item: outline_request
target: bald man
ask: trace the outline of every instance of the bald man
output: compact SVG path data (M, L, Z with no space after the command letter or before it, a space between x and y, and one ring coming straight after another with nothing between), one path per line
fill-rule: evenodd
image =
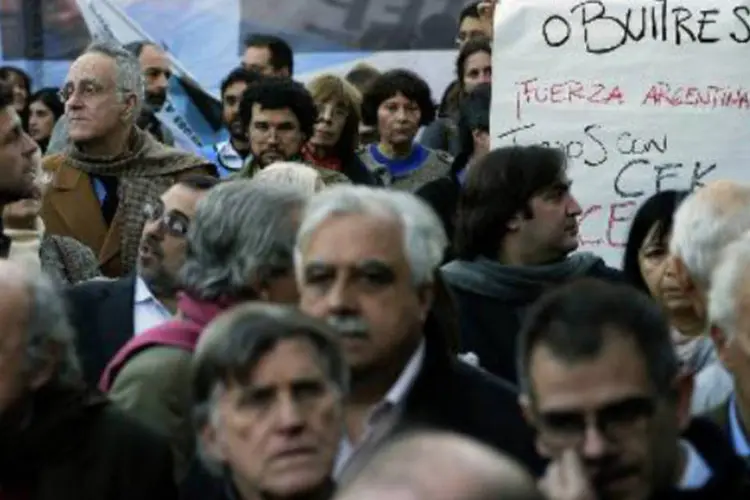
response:
M707 297L711 284L712 273L719 261L721 252L750 228L750 185L721 180L710 183L691 194L680 206L675 214L670 244L671 260L663 279L663 288L678 287L686 299L683 310L670 308L670 323L681 335L697 337L708 333L707 311ZM728 398L733 386L730 376L718 362L699 372L696 378L696 389L691 407L692 414L701 413L721 404Z
M177 491L172 479L171 453L165 440L121 413L102 395L87 388L82 379L74 347L74 332L67 321L64 305L54 285L45 277L16 262L0 260L0 288L3 294L0 303L0 498L32 498L38 500L123 500L127 499L160 500L177 498Z
M511 459L499 454L492 449L467 437L441 431L426 431L422 430L396 437L375 450L365 465L351 477L343 479L340 491L334 500L377 500L385 498L392 500L492 500L500 497L506 500L539 500L543 498L537 489L531 476L519 465Z

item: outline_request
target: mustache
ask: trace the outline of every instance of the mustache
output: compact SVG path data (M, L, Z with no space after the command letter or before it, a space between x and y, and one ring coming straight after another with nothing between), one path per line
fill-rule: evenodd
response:
M163 256L163 252L159 243L154 237L148 236L143 240L143 245L148 247L151 252L157 257L162 258Z
M359 316L353 316L349 315L345 316L339 315L334 316L330 316L326 318L327 323L344 337L357 338L368 338L369 326L366 320Z

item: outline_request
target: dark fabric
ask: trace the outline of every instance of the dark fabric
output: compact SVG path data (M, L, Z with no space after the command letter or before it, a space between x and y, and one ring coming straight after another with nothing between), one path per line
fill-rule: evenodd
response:
M95 387L109 361L134 335L133 311L134 307L135 276L113 280L99 280L91 281L67 288L65 292L70 319L77 334L77 346L85 381L91 386Z
M415 194L428 203L438 216L442 223L449 240L449 246L446 252L445 260L449 262L453 257L452 247L455 228L455 219L460 189L460 185L452 177L444 176L429 182L418 189Z
M464 434L514 457L536 474L542 474L544 462L537 454L534 447L533 431L526 423L521 413L516 389L507 383L450 355L440 332L440 327L430 315L425 328L426 351L423 366L407 396L401 422L396 427L396 432L416 426L428 426Z
M689 491L677 491L661 492L654 495L652 500L745 500L750 499L750 473L748 468L741 459L734 455L728 442L722 438L722 433L715 424L706 419L696 418L691 423L684 436L696 449L712 470L713 474L708 484L701 489Z
M5 235L4 230L3 222L0 216L0 259L7 259L10 251L11 241L9 237ZM2 206L0 206L0 209L2 209Z
M353 184L358 184L372 186L378 186L380 184L376 176L375 177L355 153L351 157L343 161L341 171L350 179Z
M112 176L96 175L89 175L92 183L92 187L96 192L96 187L95 183L98 182L104 187L106 194L103 200L101 200L101 206L102 214L108 226L110 226L119 205L118 184L118 179Z
M3 415L0 434L0 489L9 492L28 492L33 500L128 500L132 499L165 500L177 498L177 491L172 478L172 463L169 448L163 440L120 412L100 394L82 389L69 389L45 388Z
M535 273L531 268L515 276L507 271L510 266L502 266L493 274L489 260L469 262L454 261L442 268L442 275L458 304L462 352L472 352L478 356L481 367L516 386L517 382L515 355L517 338L523 318L528 308L546 291L577 278L590 277L615 282L625 282L619 271L609 267L600 259L588 262L582 261L566 268L553 269L546 278L544 272Z

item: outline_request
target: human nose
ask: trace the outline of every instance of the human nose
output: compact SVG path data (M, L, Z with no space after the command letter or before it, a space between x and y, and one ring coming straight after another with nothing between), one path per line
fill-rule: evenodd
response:
M575 197L569 194L568 209L568 214L572 216L578 216L582 213L582 209L579 203Z
M296 430L302 427L304 422L303 413L298 401L290 395L281 397L279 403L277 421L279 428L287 432Z
M608 445L608 440L596 422L588 422L584 431L583 438L580 449L580 453L585 459L594 460L601 458L606 452Z

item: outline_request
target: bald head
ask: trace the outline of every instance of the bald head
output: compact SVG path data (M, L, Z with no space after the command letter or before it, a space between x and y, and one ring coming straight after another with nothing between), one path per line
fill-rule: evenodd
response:
M720 180L709 184L695 192L684 201L675 215L670 246L671 253L679 262L695 287L706 293L710 284L711 275L722 251L726 246L737 239L750 228L750 186L730 181Z
M433 431L421 431L396 439L380 448L354 479L342 488L335 500L365 500L385 498L392 500L488 500L500 497L509 500L536 500L541 498L530 475L512 460L479 443L462 436L449 433Z

